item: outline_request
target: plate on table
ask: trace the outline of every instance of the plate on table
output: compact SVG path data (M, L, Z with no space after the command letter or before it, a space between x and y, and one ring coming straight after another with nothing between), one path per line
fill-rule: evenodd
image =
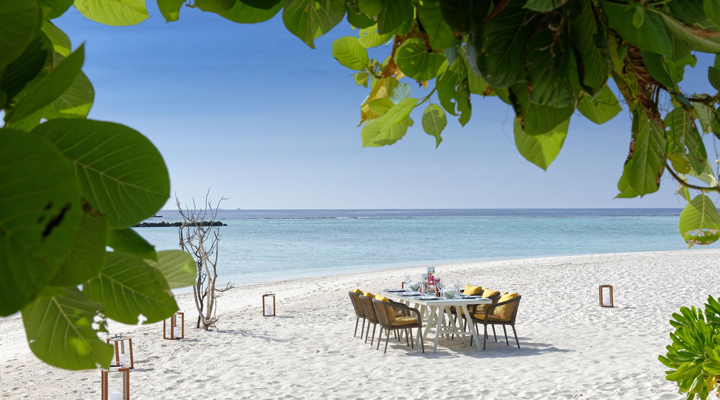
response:
M421 300L440 300L440 298L435 296L424 296L419 298Z
M404 293L401 295L407 297L416 296L421 296L421 294L419 293Z
M384 291L392 293L400 293L405 292L408 290L404 289L384 289Z

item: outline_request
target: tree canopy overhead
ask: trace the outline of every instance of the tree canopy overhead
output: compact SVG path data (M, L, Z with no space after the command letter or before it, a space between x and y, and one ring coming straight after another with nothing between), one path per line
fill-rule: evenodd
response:
M717 170L703 143L706 134L720 138L720 59L707 70L707 93L685 93L681 87L687 66L695 67L695 53L720 53L720 0L291 0L156 0L162 15L170 23L193 7L240 24L262 23L281 13L285 27L309 47L345 19L356 29L332 44L332 57L353 72L354 83L367 89L367 99L361 104L359 122L363 147L387 146L398 142L415 123L410 114L416 109L423 111L419 126L440 145L449 116L465 126L481 101L501 101L511 106L515 113L514 136L519 153L545 170L560 152L573 118L586 118L599 125L611 120L624 108L632 115L628 157L619 170L617 198L631 198L656 192L666 172L678 182L678 192L688 203L679 218L679 231L688 245L714 243L720 236L720 216L710 196L718 192ZM96 337L108 317L126 323L160 321L178 309L170 291L178 282L165 276L194 276L194 266L188 254L159 254L128 227L154 214L169 198L169 176L160 153L144 135L121 124L87 119L95 97L92 84L82 70L86 51L51 22L73 6L87 18L109 26L138 25L148 17L145 0L0 0L0 104L5 122L0 131L0 291L0 316L21 311L31 350L45 362L68 369L107 367L113 351ZM370 59L367 49L385 45L386 58ZM412 96L413 85L423 85L430 93L418 99Z

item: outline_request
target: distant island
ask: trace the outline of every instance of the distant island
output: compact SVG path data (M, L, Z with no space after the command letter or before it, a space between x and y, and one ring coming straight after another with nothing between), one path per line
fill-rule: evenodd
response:
M183 224L180 222L176 222L170 223L162 221L158 223L143 222L133 226L134 227L179 227ZM226 226L228 225L219 221L206 221L198 224L198 225L203 226Z

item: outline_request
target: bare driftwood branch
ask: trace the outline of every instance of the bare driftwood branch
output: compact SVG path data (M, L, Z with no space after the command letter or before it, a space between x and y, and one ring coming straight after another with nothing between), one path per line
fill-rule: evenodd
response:
M179 228L179 244L182 249L192 255L196 262L197 272L196 282L193 288L195 303L198 313L197 328L207 330L215 325L218 320L217 314L217 298L234 287L230 282L222 289L216 288L220 236L219 231L219 226L213 224L216 220L220 204L226 198L221 198L214 208L208 199L209 195L209 189L205 199L205 206L199 211L193 198L193 209L183 208L176 194L176 204L183 221Z

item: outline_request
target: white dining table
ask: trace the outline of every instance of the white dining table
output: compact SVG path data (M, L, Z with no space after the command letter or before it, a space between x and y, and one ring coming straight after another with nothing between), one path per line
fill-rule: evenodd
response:
M465 338L469 336L473 336L479 352L481 341L476 331L473 323L468 323L469 332L465 330L465 326L462 322L462 318L458 318L459 326L452 317L451 307L455 307L458 313L462 312L465 316L470 316L469 305L476 305L491 304L492 300L488 298L469 298L441 299L437 300L421 299L426 295L420 296L402 296L403 292L381 290L380 293L384 296L394 301L402 303L415 308L419 311L421 316L423 329L423 339L427 340L429 334L433 329L435 334L434 338L433 353L437 353L437 347L440 336L450 337L450 335L457 335L465 345ZM447 323L445 317L446 312L449 317ZM416 344L419 344L419 336L416 340Z

